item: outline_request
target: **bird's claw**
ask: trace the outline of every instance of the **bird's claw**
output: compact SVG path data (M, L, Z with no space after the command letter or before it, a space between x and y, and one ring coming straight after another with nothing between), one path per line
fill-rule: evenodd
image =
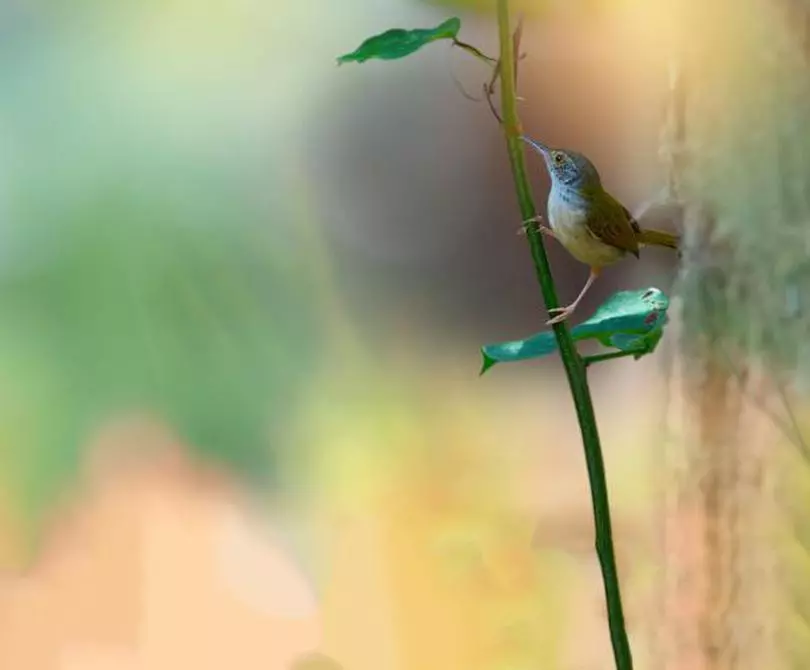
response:
M543 219L542 215L538 215L536 216L525 220L521 226L517 231L517 235L526 235L528 231L529 226L535 225L542 233L543 227L542 225Z
M554 325L561 322L566 320L574 311L571 305L567 307L553 308L548 310L549 313L558 313L546 322L546 325Z

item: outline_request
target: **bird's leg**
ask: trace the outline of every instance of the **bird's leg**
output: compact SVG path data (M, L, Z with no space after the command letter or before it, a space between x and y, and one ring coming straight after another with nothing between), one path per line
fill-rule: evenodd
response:
M577 298L571 304L566 307L549 309L549 313L557 313L555 316L547 321L545 325L552 325L566 320L576 309L578 305L599 275L600 269L592 266L589 277Z
M542 215L536 215L535 217L525 220L517 232L518 235L526 235L529 226L536 223L537 230L542 233L553 238L554 236L553 231L547 226L543 224L544 219Z

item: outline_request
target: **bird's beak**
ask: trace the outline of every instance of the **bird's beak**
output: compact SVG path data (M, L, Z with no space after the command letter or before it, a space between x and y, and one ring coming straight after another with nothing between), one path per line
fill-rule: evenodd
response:
M525 136L521 136L520 140L522 140L543 156L547 156L551 149L547 146L543 144L537 142Z

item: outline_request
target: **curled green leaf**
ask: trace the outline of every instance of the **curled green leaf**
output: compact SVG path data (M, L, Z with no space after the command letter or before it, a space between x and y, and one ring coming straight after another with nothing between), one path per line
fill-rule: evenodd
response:
M461 27L460 18L454 17L445 21L433 29L415 29L411 30L397 29L392 29L366 39L355 51L337 58L338 64L353 62L362 63L369 59L374 58L389 60L401 58L411 54L427 44L436 40L445 39L455 40Z
M618 292L606 300L589 319L571 329L573 340L596 339L605 346L632 356L636 359L653 351L662 337L670 299L656 287L642 290ZM483 346L481 350L483 358L481 375L497 363L539 358L554 353L557 349L556 339L552 331L545 331L524 339Z

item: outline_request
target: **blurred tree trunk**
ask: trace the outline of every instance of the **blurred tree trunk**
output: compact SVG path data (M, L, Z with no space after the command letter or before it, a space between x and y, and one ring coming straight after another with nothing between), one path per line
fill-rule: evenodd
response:
M783 308L788 279L801 262L786 240L806 242L807 233L795 224L810 219L807 203L793 197L810 178L807 164L797 158L806 140L789 141L802 107L791 107L807 101L807 86L793 79L801 70L782 71L780 59L799 53L772 7L753 1L740 3L714 3L709 9L687 2L678 10L682 37L676 58L682 71L674 80L664 143L671 174L670 195L684 205L685 252L679 286L681 314L678 369L672 377L674 392L680 401L672 419L681 432L667 448L664 467L666 481L660 650L663 667L681 670L783 667L776 598L780 547L770 538L779 515L772 486L780 477L784 443L773 423L774 388L793 381L801 350L801 320L785 327ZM792 162L793 171L783 171Z

